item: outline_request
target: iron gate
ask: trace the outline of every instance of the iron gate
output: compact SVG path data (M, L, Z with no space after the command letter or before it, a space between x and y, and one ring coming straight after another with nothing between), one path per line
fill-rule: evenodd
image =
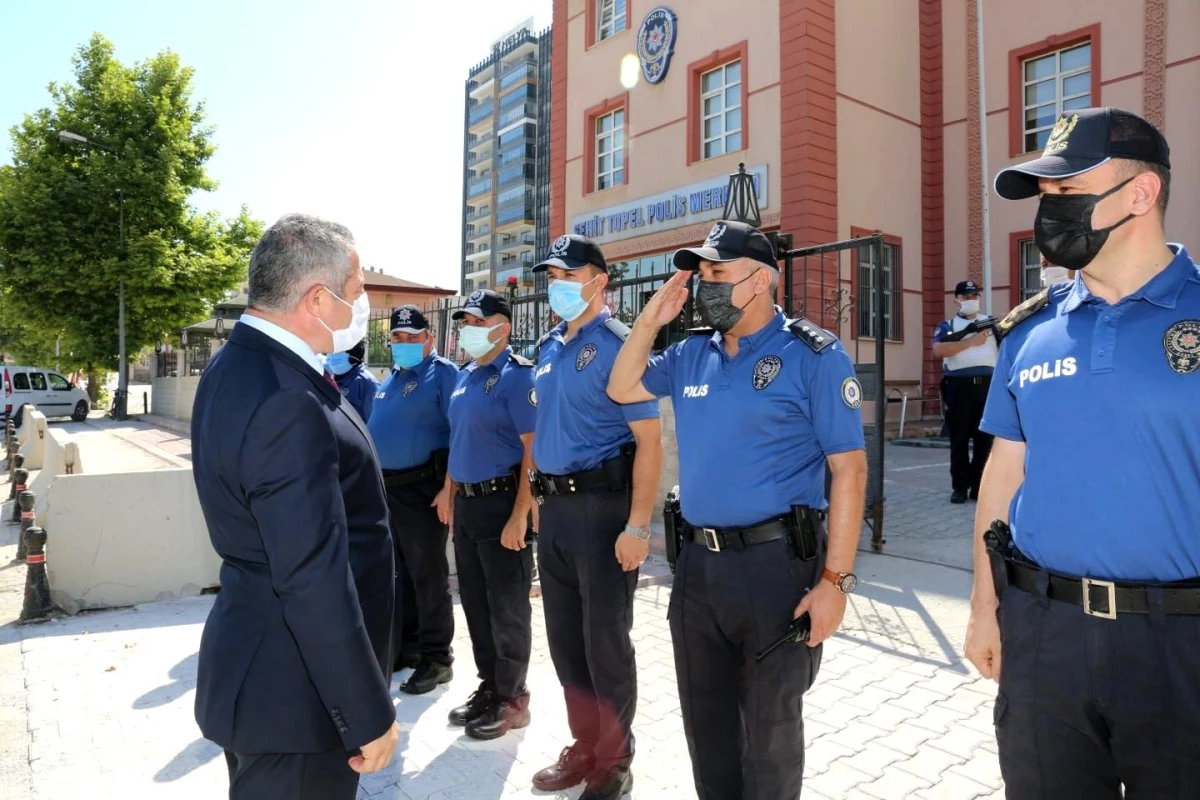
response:
M884 383L885 341L895 312L890 305L894 298L885 288L883 274L892 267L886 262L883 235L876 234L823 245L788 250L784 255L783 294L784 309L789 317L803 316L838 335L850 353L863 394L863 401L873 403L873 421L864 423L868 470L864 518L871 530L871 549L881 553L883 544L884 500L883 484L885 441L884 433L887 405ZM842 253L851 255L850 289L843 286ZM828 497L832 474L826 469L826 493ZM849 338L843 335L843 326L846 322L851 325ZM871 346L864 361L863 344Z

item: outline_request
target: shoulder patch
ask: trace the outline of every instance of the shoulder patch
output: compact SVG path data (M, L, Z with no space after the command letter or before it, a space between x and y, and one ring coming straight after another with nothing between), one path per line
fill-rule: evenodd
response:
M610 317L604 321L604 327L614 334L623 342L627 339L631 331L629 327L620 320L614 317Z
M534 362L521 356L514 353L512 356L512 360L519 365L525 367L534 367Z
M997 344L1019 324L1035 314L1048 304L1050 295L1050 288L1048 287L1012 309L1007 315L996 324L994 331Z
M533 354L533 360L535 363L540 362L540 351L547 341L549 341L554 329L551 329L540 337L535 344Z
M800 318L793 321L787 326L789 331L807 345L812 350L819 353L837 341L836 336L805 318Z

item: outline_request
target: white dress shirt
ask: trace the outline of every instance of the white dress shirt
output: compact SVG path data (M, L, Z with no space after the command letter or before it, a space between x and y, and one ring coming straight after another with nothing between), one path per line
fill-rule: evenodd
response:
M320 360L312 348L297 336L276 324L265 319L248 313L243 313L239 319L237 324L245 324L269 337L293 352L308 364L319 374L324 374L325 370Z

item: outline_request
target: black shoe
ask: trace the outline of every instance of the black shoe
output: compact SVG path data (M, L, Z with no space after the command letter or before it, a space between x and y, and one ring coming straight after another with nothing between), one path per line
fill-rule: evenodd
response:
M953 504L962 504L966 502L967 498L967 493L960 490L954 490L949 501Z
M585 781L594 769L595 763L593 754L577 742L570 747L564 748L555 764L540 771L534 775L532 782L535 789L546 792L555 792L573 787Z
M969 490L968 495L968 499L972 501L978 501L979 489L976 487Z
M494 693L485 684L481 684L479 688L470 696L465 704L450 711L448 718L451 725L461 727L465 726L485 713L492 704Z
M417 667L421 662L420 652L415 651L404 651L395 659L393 672L398 672L404 669Z
M529 695L526 694L510 699L493 696L493 702L484 713L466 725L466 733L469 737L480 740L491 740L501 737L511 730L522 728L530 723L530 714L528 710Z
M421 662L413 673L400 687L401 691L414 695L424 694L432 691L439 685L449 682L453 677L452 667L448 664L425 660Z
M617 800L632 790L633 784L633 776L627 768L616 767L603 771L598 771L588 778L587 785L579 800Z

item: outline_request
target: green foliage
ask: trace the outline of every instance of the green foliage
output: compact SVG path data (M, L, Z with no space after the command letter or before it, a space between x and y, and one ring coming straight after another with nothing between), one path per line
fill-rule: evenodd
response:
M197 212L188 202L193 192L216 188L203 167L214 151L211 128L204 125L204 104L192 100L192 69L181 65L177 55L167 50L130 68L115 60L111 43L97 33L74 55L75 83L50 85L54 107L29 114L13 130L13 165L0 170L0 350L43 355L48 338L51 357L56 333L71 341L72 362L115 368L118 349L118 283L125 279L127 348L130 357L173 330L204 318L226 291L240 285L249 253L263 228L244 208L232 221ZM112 151L59 140L59 131L77 132ZM119 196L124 195L125 258L120 251Z

